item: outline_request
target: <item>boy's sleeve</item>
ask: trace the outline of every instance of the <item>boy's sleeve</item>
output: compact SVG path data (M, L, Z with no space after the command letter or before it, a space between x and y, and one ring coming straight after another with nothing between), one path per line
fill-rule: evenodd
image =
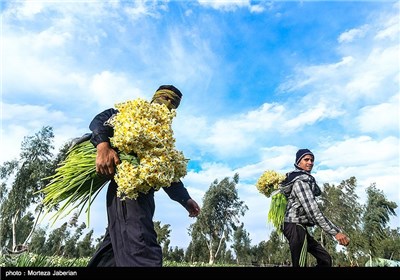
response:
M293 190L298 198L300 203L310 219L319 226L326 232L333 236L340 232L339 228L335 225L328 219L325 216L320 209L312 191L308 183L297 179L293 186Z

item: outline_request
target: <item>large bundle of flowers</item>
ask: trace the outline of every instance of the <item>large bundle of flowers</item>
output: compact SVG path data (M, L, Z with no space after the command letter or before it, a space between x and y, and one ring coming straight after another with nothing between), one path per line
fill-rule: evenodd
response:
M271 201L270 208L268 214L268 222L272 223L277 231L281 233L281 227L283 223L284 216L286 208L287 200L285 196L280 191L279 187L281 182L285 179L285 175L280 174L272 170L267 170L261 175L256 184L257 189L268 198L271 197Z
M117 114L108 120L107 124L114 128L114 135L110 139L111 145L118 151L121 162L116 168L116 173L114 178L118 185L117 196L123 199L136 199L140 192L146 193L153 187L156 191L162 187L168 187L172 182L176 182L187 174L187 161L182 152L176 150L172 127L172 121L176 114L175 110L169 110L165 105L152 103L139 98L134 100L116 104ZM45 195L43 203L49 210L55 208L61 203L63 204L54 217L58 218L66 209L70 209L64 216L80 205L81 207L79 214L87 203L88 205L87 211L89 216L90 205L103 186L108 183L109 179L97 174L95 165L96 155L96 149L88 140L75 146L67 153L67 157L56 170L55 174L47 179L51 181L42 191Z
M173 135L172 125L172 121L176 114L175 110L169 110L165 105L148 102L142 99L135 100L117 104L116 109L120 112L113 117L108 122L114 129L114 135L110 140L112 146L127 154L136 154L138 159L138 165L132 164L128 161L122 162L118 167L118 171L114 178L118 185L118 197L125 198L136 199L140 191L141 192L147 193L150 188L158 189L169 186L172 182L176 182L187 174L187 161L182 152L175 149L175 139Z

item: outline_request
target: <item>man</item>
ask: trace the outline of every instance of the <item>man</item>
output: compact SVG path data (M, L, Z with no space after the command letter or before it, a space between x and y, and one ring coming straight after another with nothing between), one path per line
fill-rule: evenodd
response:
M157 235L154 229L153 218L155 209L154 192L153 188L146 194L140 193L137 199L128 199L122 200L117 197L117 183L112 179L108 186L107 197L107 206L108 226L102 243L89 262L88 266L92 267L101 266L116 266L145 267L162 266L162 251L160 246L157 242ZM91 143L97 148L96 167L96 173L106 176L114 176L115 168L120 162L117 152L110 146L110 139L113 135L113 128L103 124L112 116L118 112L114 109L108 109L97 115L92 121L89 127L92 132ZM163 188L170 198L178 202L187 209L190 217L196 217L200 212L200 208L196 202L192 199L181 181L179 181ZM178 108L183 94L175 87L171 85L163 85L158 88L153 97L151 102L165 104L170 110Z
M293 267L305 266L307 251L317 259L317 266L324 266L328 267L332 266L332 259L330 255L321 244L314 239L308 232L308 228L317 225L337 240L340 245L347 246L349 243L349 239L340 229L324 216L319 207L315 198L321 194L321 191L312 175L310 174L314 164L314 154L308 149L299 149L296 154L295 165L295 170L286 174L286 178L281 185L284 193L288 200L284 220L283 233L289 242L292 262Z

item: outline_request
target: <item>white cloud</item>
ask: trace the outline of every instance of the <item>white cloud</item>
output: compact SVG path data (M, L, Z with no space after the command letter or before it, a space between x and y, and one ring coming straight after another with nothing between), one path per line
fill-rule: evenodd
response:
M345 32L339 35L338 41L339 43L348 42L346 43L351 42L355 39L357 38L361 38L365 35L367 28L368 30L368 25L365 25L361 27L356 29L352 29Z
M20 151L20 145L23 138L29 134L30 130L21 126L17 126L11 125L6 127L2 126L1 130L0 147L1 160L0 164L4 163L2 162L13 160L18 158Z
M287 134L292 134L299 131L303 128L308 125L310 126L315 124L319 121L325 119L331 118L335 118L339 116L344 113L338 111L334 108L330 108L328 104L321 103L316 105L311 105L309 108L305 107L306 111L303 112L301 106L297 108L299 111L293 111L296 115L293 119L288 119L284 122L279 125L279 132Z
M252 147L259 136L264 134L266 131L273 130L282 122L282 117L284 110L282 106L275 104L266 104L268 103L262 105L259 109L235 116L231 116L225 119L220 119L210 127L207 137L205 141L209 146L213 153L223 156L239 156L248 149Z
M339 45L337 50L341 58L336 62L317 65L299 66L294 75L279 87L280 92L293 93L294 97L306 93L299 104L303 106L316 103L327 104L329 108L340 112L345 110L349 113L360 104L385 101L398 91L399 85L399 64L400 54L398 40L387 40L400 32L397 14L396 19L392 17L381 19L382 22L368 24L342 34L339 41L347 43ZM294 102L299 102L296 98Z
M250 7L250 0L235 0L231 1L221 0L211 0L213 1L207 0L198 0L199 4L205 6L211 7L218 10L229 11L234 11L239 8L246 7Z
M194 188L201 188L205 187L208 189L212 182L216 179L220 181L224 178L228 176L228 177L232 177L234 175L234 171L228 166L220 163L207 162L201 165L201 171L197 172L189 172L185 177L185 184L189 185Z
M354 138L349 138L342 141L338 141L334 143L324 143L325 148L318 157L317 161L319 161L321 165L335 169L340 167L349 166L367 167L369 165L379 163L386 165L398 163L400 147L399 146L399 139L391 136L385 138L381 140L377 140L367 136L359 136ZM344 159L344 162L340 159Z
M43 2L39 1L15 1L17 2L12 2L13 9L9 9L9 11L11 11L8 16L14 16L19 19L31 19L38 14L39 14L43 11L44 7L45 6Z
M146 6L146 2L144 1L134 1L132 4L132 6L129 6L125 8L125 11L130 18L135 19L135 20L147 15L151 16L155 16L151 11L150 13L148 6Z
M332 85L326 81L340 83L341 81L337 79L347 75L348 67L354 65L355 61L354 57L350 55L347 56L343 56L338 62L334 62L329 64L314 65L304 66L299 66L295 69L295 74L286 81L279 86L278 90L285 92L293 92L298 91L309 86L311 86L318 89L322 87L323 89L328 83L332 88ZM325 93L326 95L326 90L318 91L318 94ZM331 83L334 85L336 83Z
M386 96L391 93L390 91L393 87L393 82L392 77L399 72L399 64L395 61L399 61L399 45L383 48L380 47L371 49L371 51L367 57L359 58L357 65L353 68L351 77L343 89L346 93L348 100L355 100L362 97L367 97L370 99L378 99ZM380 96L377 96L376 92L380 92Z
M337 185L342 181L354 176L357 180L358 190L357 192L360 198L360 203L365 203L366 196L365 189L375 182L376 187L384 192L388 200L393 201L399 204L400 192L398 188L398 183L400 179L399 167L400 149L400 143L399 138L389 136L381 140L377 140L367 136L358 136L360 137L346 139L335 143L328 144L324 147L320 147L319 151L315 152L316 156L316 165L314 169L316 179L321 183L328 183Z
M208 127L205 124L207 120L202 120L202 125L192 127L189 131L197 130L198 132L193 134L199 136L197 144L215 155L223 157L239 157L247 153L249 149L257 149L265 139L272 139L277 133L279 136L294 134L301 130L306 126L311 126L325 119L336 118L344 113L331 108L327 104L318 104L303 108L300 106L289 108L279 104L271 104L265 103L261 107L243 114L229 116L226 118L221 118ZM197 122L187 122L192 124Z
M388 39L394 41L394 42L398 42L398 41L400 30L399 26L398 13L394 13L396 14L388 18L385 18L385 17L381 19L382 23L375 36L376 41L377 40L384 40ZM399 2L397 2L394 9L398 11L399 7Z
M67 141L75 137L79 137L86 132L79 124L82 120L78 117L72 118L66 115L64 111L52 109L50 105L43 106L1 103L2 109L2 123L0 155L2 155L1 162L5 161L11 158L18 158L22 142L25 136L31 136L40 131L43 126L52 126L55 135L54 144L56 149L55 152L58 152L58 148L62 146Z
M98 103L100 107L109 108L114 106L114 104L137 98L145 98L139 89L135 88L130 82L128 77L123 73L114 73L107 71L102 72L94 75L92 78L89 86L91 94L90 98Z
M373 132L379 134L387 133L398 132L400 124L399 123L400 119L399 112L399 93L391 98L388 102L382 103L376 105L372 105L366 106L360 109L360 115L355 119L358 124L360 132L366 133Z
M252 1L248 0L198 0L199 4L205 7L210 7L216 10L218 10L226 12L233 12L239 9L244 8L248 8L248 10L252 13L261 13L265 11L265 10L269 10L273 5L273 2Z
M68 58L58 56L56 57L51 55L55 50L61 47L69 35L52 34L48 32L43 32L40 34L21 34L17 36L10 34L8 29L4 34L3 41L4 48L3 53L3 69L8 69L2 73L3 81L3 96L8 96L12 94L14 98L30 92L32 97L44 97L65 100L77 91L71 89L77 86L78 81L74 80L78 77L70 74L72 70L68 69ZM66 89L70 89L67 96Z
M261 160L258 162L243 166L235 170L235 172L238 172L243 180L248 181L252 181L256 182L263 173L268 170L273 170L277 172L285 173L289 170L284 170L293 167L294 158L297 148L289 145L282 146L264 147L259 150Z

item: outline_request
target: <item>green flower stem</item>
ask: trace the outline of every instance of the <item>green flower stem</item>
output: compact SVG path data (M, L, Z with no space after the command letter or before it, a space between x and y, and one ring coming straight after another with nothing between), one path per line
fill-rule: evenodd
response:
M97 150L88 140L75 146L67 153L67 157L56 170L55 174L43 179L50 179L50 183L46 187L39 191L45 194L43 203L48 212L58 209L51 219L55 221L68 215L75 209L80 207L78 214L79 216L86 205L87 218L88 226L90 223L90 207L94 200L100 192L103 187L108 183L110 179L96 173L96 156ZM133 164L138 164L135 156L123 153L118 153L122 162L126 160Z

